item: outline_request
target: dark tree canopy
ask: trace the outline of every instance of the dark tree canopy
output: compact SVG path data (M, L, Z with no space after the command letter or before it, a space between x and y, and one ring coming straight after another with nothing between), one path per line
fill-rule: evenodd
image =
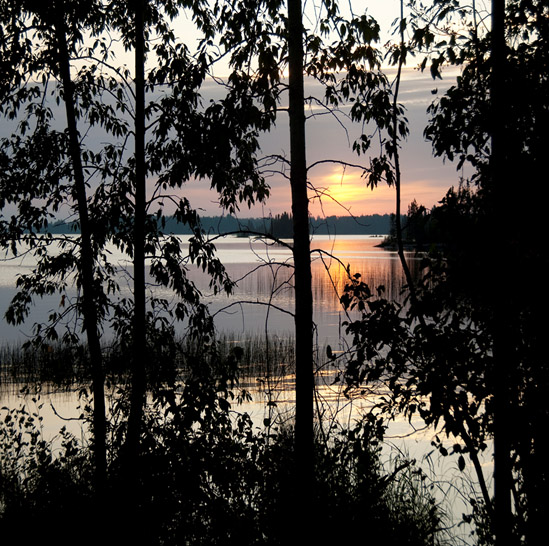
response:
M379 409L390 414L396 411L419 416L429 425L440 425L441 434L433 442L443 455L456 454L459 468L464 468L467 454L477 472L483 500L473 499L475 518L484 513L486 526L478 525L480 543L492 543L495 531L501 544L535 542L548 509L543 489L547 487L547 473L542 454L546 452L545 434L549 413L546 397L549 387L549 368L542 354L544 316L549 302L542 288L548 264L544 249L544 212L547 174L543 170L545 133L548 111L548 8L545 2L516 1L506 3L502 77L494 88L495 65L491 33L483 32L479 17L467 8L457 10L453 3L440 1L411 22L415 47L430 48L433 74L439 76L443 63L450 61L462 67L456 84L429 108L431 118L424 135L433 142L433 152L472 170L472 177L447 193L441 204L423 215L415 206L412 217L425 219L424 232L436 246L425 258L423 278L415 288L416 297L404 305L380 298L356 276L344 295L343 304L360 311L362 318L347 325L357 344L346 375L350 388L368 381L383 381L391 392ZM492 441L504 438L510 462L507 496L514 498L513 516L504 516L511 536L501 536L501 497L494 503L478 457ZM503 130L498 153L499 169L494 169L495 132ZM502 90L501 111L493 111L493 96ZM501 469L496 471L496 488L506 483ZM496 444L496 465L502 452L501 444ZM458 20L457 31L452 31L451 22ZM462 440L451 447L452 437Z

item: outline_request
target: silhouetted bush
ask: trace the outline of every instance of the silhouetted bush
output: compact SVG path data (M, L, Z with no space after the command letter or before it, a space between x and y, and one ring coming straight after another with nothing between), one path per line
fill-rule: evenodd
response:
M47 531L55 534L56 543L124 543L128 523L137 528L142 545L288 544L294 533L295 486L293 434L292 425L257 428L247 414L234 412L234 398L241 348L219 354L213 346L201 354L189 351L185 363L187 374L184 384L167 387L157 384L147 407L139 467L132 479L130 498L124 471L125 402L123 390L109 425L109 477L105 492L98 498L93 484L92 445L83 445L64 430L52 442L42 439L39 397L34 400L37 410L3 408L0 418L0 533L14 533L24 545L41 539ZM438 543L441 516L430 496L409 477L414 475L408 462L387 474L380 462L382 428L365 420L351 430L339 428L329 439L318 440L315 451L314 488L310 492L310 506L300 508L313 514L310 538L322 544L363 537L376 543L421 545Z

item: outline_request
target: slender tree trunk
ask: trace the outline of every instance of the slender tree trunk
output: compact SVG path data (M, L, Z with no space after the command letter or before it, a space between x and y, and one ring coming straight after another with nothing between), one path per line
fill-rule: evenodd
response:
M497 545L514 544L513 533L511 496L512 488L512 476L510 450L511 405L510 374L516 364L513 327L514 315L511 295L507 295L503 291L493 290L494 326L494 361L496 368L494 372L494 439L495 515L494 528ZM491 156L492 188L495 210L493 222L494 231L493 246L494 255L492 261L494 266L492 283L494 287L501 286L496 277L504 273L499 267L502 258L508 251L508 243L501 235L501 226L505 225L511 212L513 189L507 173L507 163L504 86L505 68L505 0L492 0L492 76L491 83L492 133L491 137L492 149Z
M411 303L417 308L417 292L412 274L404 252L403 235L401 217L402 213L401 208L401 189L402 181L400 161L398 127L399 123L398 116L398 101L402 74L405 58L404 26L401 23L400 30L400 54L397 68L397 72L394 85L392 115L392 128L393 132L392 141L395 178L395 227L397 243L397 251L404 274L410 295ZM404 22L404 1L400 0L400 22ZM425 326L425 320L422 314L417 314L417 318L422 325Z
M295 432L296 464L299 492L298 496L303 503L311 493L313 469L314 414L313 409L314 394L313 353L313 317L311 275L306 155L303 68L303 33L301 0L288 0L289 91L289 110L291 169L290 175L294 238L293 252L295 271L295 315L296 349L296 419Z
M73 85L70 73L70 64L63 13L57 13L55 30L58 44L60 74L64 92L64 100L67 119L70 151L74 180L74 191L78 207L81 234L80 239L80 273L82 285L83 312L84 328L86 332L92 372L92 383L94 410L93 416L94 452L96 480L96 485L100 494L104 489L106 477L106 428L104 386L104 375L99 334L98 315L94 277L94 261L85 182L77 123Z
M403 245L401 214L401 174L398 133L398 101L402 71L404 63L403 53L404 43L404 30L402 24L404 17L404 9L403 0L400 0L400 51L399 58L394 86L392 116L392 131L393 129L392 144L394 157L395 181L395 227L397 242L397 250L409 289L414 289L408 264L405 257Z
M141 511L141 490L139 485L141 476L140 457L140 443L142 430L146 388L145 366L147 346L146 337L145 262L144 247L145 239L146 181L145 152L145 97L144 74L145 55L144 14L146 7L146 0L133 0L135 39L135 118L134 122L135 140L135 151L133 237L134 300L132 341L130 409L124 453L122 474L123 478L121 496L122 503L121 510L127 532L123 539L131 543L147 543L147 530Z
M134 16L136 37L135 44L135 94L136 98L135 115L135 178L133 251L134 281L134 309L131 401L126 448L128 455L135 463L139 450L139 441L142 423L146 387L145 364L147 346L146 342L145 275L145 253L144 246L145 240L146 180L145 153L145 98L144 75L145 53L144 22L145 0L134 0Z

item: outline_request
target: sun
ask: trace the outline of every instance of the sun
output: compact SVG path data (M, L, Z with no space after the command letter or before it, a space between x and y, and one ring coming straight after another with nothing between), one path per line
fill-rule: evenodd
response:
M363 214L364 205L370 191L366 186L366 183L359 170L353 169L345 169L339 166L332 166L329 171L311 178L310 183L312 187L310 191L311 205L313 209L321 209L325 215L331 215L344 216L350 213Z

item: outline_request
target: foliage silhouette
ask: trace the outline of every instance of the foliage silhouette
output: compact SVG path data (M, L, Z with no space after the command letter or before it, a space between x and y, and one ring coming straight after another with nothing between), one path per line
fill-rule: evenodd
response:
M127 49L136 48L137 35L145 39L137 62L143 67L144 50L158 62L137 87L154 99L137 115L132 74L122 68L113 68L109 56L109 41L100 37L90 51L73 35L75 57L95 58L74 73L78 123L86 127L100 125L113 140L98 150L81 139L82 152L91 194L86 200L92 225L95 297L101 320L110 320L116 334L118 354L130 354L134 342L135 362L141 366L145 356L170 370L170 361L181 355L174 342L173 320L187 321L204 350L200 358L188 357L193 372L185 383L182 398L175 388L166 388L155 367L146 382L153 389L154 403L136 423L142 450L135 449L135 509L140 513L138 533L150 522L151 542L160 538L166 543L188 540L193 543L262 542L278 543L288 539L271 517L288 517L289 499L296 498L288 470L298 454L281 431L276 440L255 433L245 415L234 424L228 412L237 354L227 370L221 367L213 339L213 323L185 271L188 260L209 274L215 291L230 291L232 284L207 241L197 212L186 199L173 197L193 177L204 178L218 191L220 203L230 213L236 212L240 204L264 199L269 192L257 163L258 133L273 127L287 86L281 76L289 58L287 21L279 1L239 1L237 8L221 1L210 8L196 2L188 12L203 35L195 56L170 33L170 20L188 4L182 2L146 2L139 34L125 4L113 4L107 14L101 2L89 2L90 13L101 17L94 24L121 36ZM454 213L470 231L457 232L451 219L443 255L435 255L408 313L408 308L374 297L356 276L342 302L358 309L363 319L348 325L355 338L356 352L350 363L346 379L350 389L366 379L378 381L387 377L392 397L385 408L389 413L402 409L409 416L419 413L428 423L444 422L445 430L464 439L465 447L453 448L461 467L463 454L469 454L474 464L492 433L491 383L495 367L489 361L492 339L486 326L491 309L474 282L462 283L463 269L467 263L486 264L481 252L472 256L462 243L465 233L474 233L472 225L488 226L483 215L491 206L489 184L470 197L458 191L456 205L448 194L443 222ZM31 117L24 120L11 138L2 140L2 205L18 206L18 215L2 221L2 241L16 252L25 239L40 262L33 276L23 277L8 315L13 322L28 316L32 298L64 290L71 283L70 273L81 275L73 248L79 248L81 238L51 236L42 232L61 207L76 213L68 161L69 135L53 127L53 109L44 99L53 80L45 63L43 84L27 85L22 77L33 56L20 56L20 43L10 39L0 42L9 69L2 80L2 111L8 119L26 106ZM298 28L292 37L305 47L296 75L303 82L303 73L326 86L324 100L331 113L350 102L350 120L363 124L363 134L352 144L358 154L368 154L378 136L381 143L381 155L371 158L363 172L368 186L375 187L381 180L399 186L398 145L408 132L404 112L381 69L381 56L373 45L379 37L379 25L365 15L346 20L339 15L336 2L323 1L318 35ZM385 483L376 472L375 441L369 430L348 432L342 443L320 445L314 472L319 513L328 521L349 521L349 535L355 534L359 514L372 513L372 526L399 529L384 506ZM451 90L448 101L433 107L434 122L427 131L437 150L469 160L468 147L479 178L488 170L484 159L487 130L468 134L486 106L478 92L471 110L461 108L470 91ZM131 326L137 314L135 302L120 295L104 244L113 242L143 269L145 254L151 256L150 277L157 285L173 290L179 300L173 308L166 299L150 299L148 311L140 310L141 332ZM223 100L201 105L201 87L216 60L211 50L216 31L223 54L229 56L232 69ZM110 446L109 486L119 492L125 421L109 423L115 439ZM299 206L302 246L294 246L296 258L309 262L306 169L301 169L302 200ZM165 203L173 202L177 219L193 233L188 250L175 237L166 236ZM41 469L50 469L46 445L38 456L36 482L25 482L13 495L21 494L31 505L44 482L38 479ZM536 368L531 347L517 372L526 394L532 389L533 397L540 395L526 379L539 371L539 385L546 383L545 371ZM313 324L296 316L300 339L307 339L299 359L306 368L314 352L310 340ZM394 543L432 541L436 518L428 504L422 524L434 517L434 524L414 541L415 522ZM51 315L52 323L36 330L39 341L57 339L57 327L68 316L68 308ZM137 160L141 163L140 185L146 177L155 181L151 199L145 203L136 199ZM516 472L525 472L532 436L516 439ZM145 149L132 156L133 123L137 119L149 136ZM466 70L460 84L466 89L483 89L484 73ZM520 152L521 165L536 158L541 144L535 138ZM528 508L531 491L541 491L529 476L519 494ZM536 313L526 316L524 327L532 331L532 346L538 343ZM402 40L391 54L400 68L408 52ZM448 114L463 126L457 144L447 122ZM64 340L75 342L78 322L68 322ZM516 410L527 414L528 430L534 430L534 415L517 400ZM430 43L429 31L416 27L415 43ZM3 21L13 22L14 8L2 2ZM144 393L144 383L135 388L140 411ZM311 391L311 369L306 370L305 389ZM481 47L480 37L471 40L470 52ZM525 134L524 110L516 111ZM77 466L87 461L85 451L74 463ZM535 121L546 115L539 103ZM48 253L58 241L62 253ZM61 100L67 95L56 89L53 95ZM435 76L442 59L433 59ZM312 431L313 419L307 420L306 432ZM78 312L82 299L69 308ZM519 18L519 11L509 8L513 18ZM142 282L135 292L145 293ZM119 407L127 412L127 399Z
M464 468L466 453L477 471L482 498L472 499L476 522L486 517L479 525L479 540L484 544L498 540L506 544L535 542L549 508L541 492L547 481L546 466L538 459L545 450L545 440L539 437L549 415L547 404L541 402L548 387L548 367L538 351L544 335L540 328L548 303L545 295L517 288L525 285L542 286L547 264L542 238L543 199L526 204L527 194L516 190L515 181L525 178L537 186L541 178L541 147L545 137L538 124L547 118L547 45L547 6L541 2L507 2L503 59L506 67L501 85L518 90L505 96L505 117L500 110L492 114L493 46L490 35L482 31L477 14L442 0L411 21L414 47L431 51L432 71L436 77L447 60L464 66L456 85L430 107L431 120L424 134L433 142L435 154L457 159L458 170L468 163L474 171L471 180L448 192L442 203L427 215L426 229L439 245L425 259L425 273L413 297L403 305L388 301L355 276L342 300L346 306L359 310L363 319L347 324L356 344L346 377L350 389L369 381L383 381L390 393L379 409L389 415L400 411L410 418L415 415L449 435L446 441L439 434L433 442L443 455L456 454L459 468ZM503 495L494 501L486 483L478 456L492 440L504 441L496 450L496 491ZM503 120L507 133L494 171L494 117ZM509 455L511 468L499 465ZM515 221L508 231L504 229L511 217ZM513 495L512 516L507 500ZM503 276L508 279L504 285L497 280ZM452 444L452 436L462 442Z
M147 3L143 23L147 40L154 34L162 39L142 45L157 62L136 87L152 99L138 109L131 71L114 63L111 38L118 36L127 48L134 48L136 32L128 22L128 6L91 2L84 6L70 1L41 6L30 2L15 6L2 2L2 50L10 67L3 75L2 114L16 125L12 136L2 139L1 206L8 211L17 210L9 219L2 219L2 243L14 253L32 253L39 264L33 273L18 278L18 291L7 313L7 320L18 324L29 315L33 299L59 292L61 296L60 310L52 312L48 325L35 325L36 343L55 341L60 335L65 343L78 343L80 329L101 331L101 323L109 321L121 350L128 350L132 339L140 343L171 332L171 317L207 331L213 326L194 286L187 277L186 261L195 264L211 277L214 290L230 291L232 285L201 228L200 217L185 198L174 199L172 193L192 177L209 178L224 208L234 213L242 202L249 204L264 199L269 192L253 157L261 123L251 102L245 110L240 89L202 109L200 89L213 58L205 41L194 58L169 30L170 20L187 7L182 3ZM149 273L153 281L172 290L179 299L172 309L166 299L150 299L146 310L144 278L133 292L142 299L137 314L134 301L120 293L119 268L110 262L104 247L109 241L135 261L134 272L144 271L145 253L151 261ZM176 237L163 237L164 201L174 204L176 220L188 226L193 234L187 251ZM51 236L46 227L62 209L78 219L79 233L75 236ZM206 7L195 5L192 17L208 39L213 31L212 15ZM75 110L66 116L71 126L67 131L58 128L55 105L64 102ZM136 122L150 136L145 150L132 153ZM149 201L136 201L136 187L143 187L146 178L156 180ZM90 341L91 361L101 369L99 345ZM98 126L105 133L100 145L87 135ZM67 22L68 50L56 45L64 37L62 24ZM78 291L74 301L67 294L75 275ZM146 353L146 346L134 351L139 361L138 372ZM132 322L140 316L141 334L134 335ZM143 381L138 382L136 400L142 399ZM58 33L47 24L53 18L58 24ZM140 184L136 185L136 164L140 165ZM88 196L75 191L85 183ZM74 150L80 129L79 150ZM164 89L164 93L153 95L153 90ZM83 167L71 167L78 159ZM98 390L97 403L103 398ZM79 265L86 258L88 266ZM91 45L83 40L92 37ZM89 317L95 314L97 324Z
M286 544L296 532L289 524L296 485L292 468L295 450L292 430L274 427L262 430L254 425L248 415L239 413L231 394L237 382L239 350L222 359L213 345L210 351L189 355L186 364L191 371L180 389L167 388L157 390L154 404L147 406L139 475L135 476L143 534L140 539L149 544ZM437 544L445 542L441 514L422 483L421 475L409 461L399 465L387 476L379 460L381 429L366 420L351 430L340 430L328 444L318 443L315 450L314 483L310 506L321 523L310 529L311 537L324 540L358 539L367 530L368 536L392 544ZM40 407L32 413L23 408L2 411L0 460L2 469L0 527L3 532L16 531L31 516L36 524L26 532L26 540L38 539L44 531L37 524L41 522L55 528L70 514L75 517L62 528L68 531L57 538L61 544L72 543L71 531L92 526L83 541L90 544L97 540L88 508L92 493L91 462L88 449L64 431L60 436L60 449L43 440L40 429ZM115 452L123 447L116 429L110 430L108 490L116 492L119 481L124 475ZM127 530L121 524L114 496L111 501L112 525L103 540L116 545L127 536ZM415 478L397 483L409 470ZM401 486L415 480L416 486Z

